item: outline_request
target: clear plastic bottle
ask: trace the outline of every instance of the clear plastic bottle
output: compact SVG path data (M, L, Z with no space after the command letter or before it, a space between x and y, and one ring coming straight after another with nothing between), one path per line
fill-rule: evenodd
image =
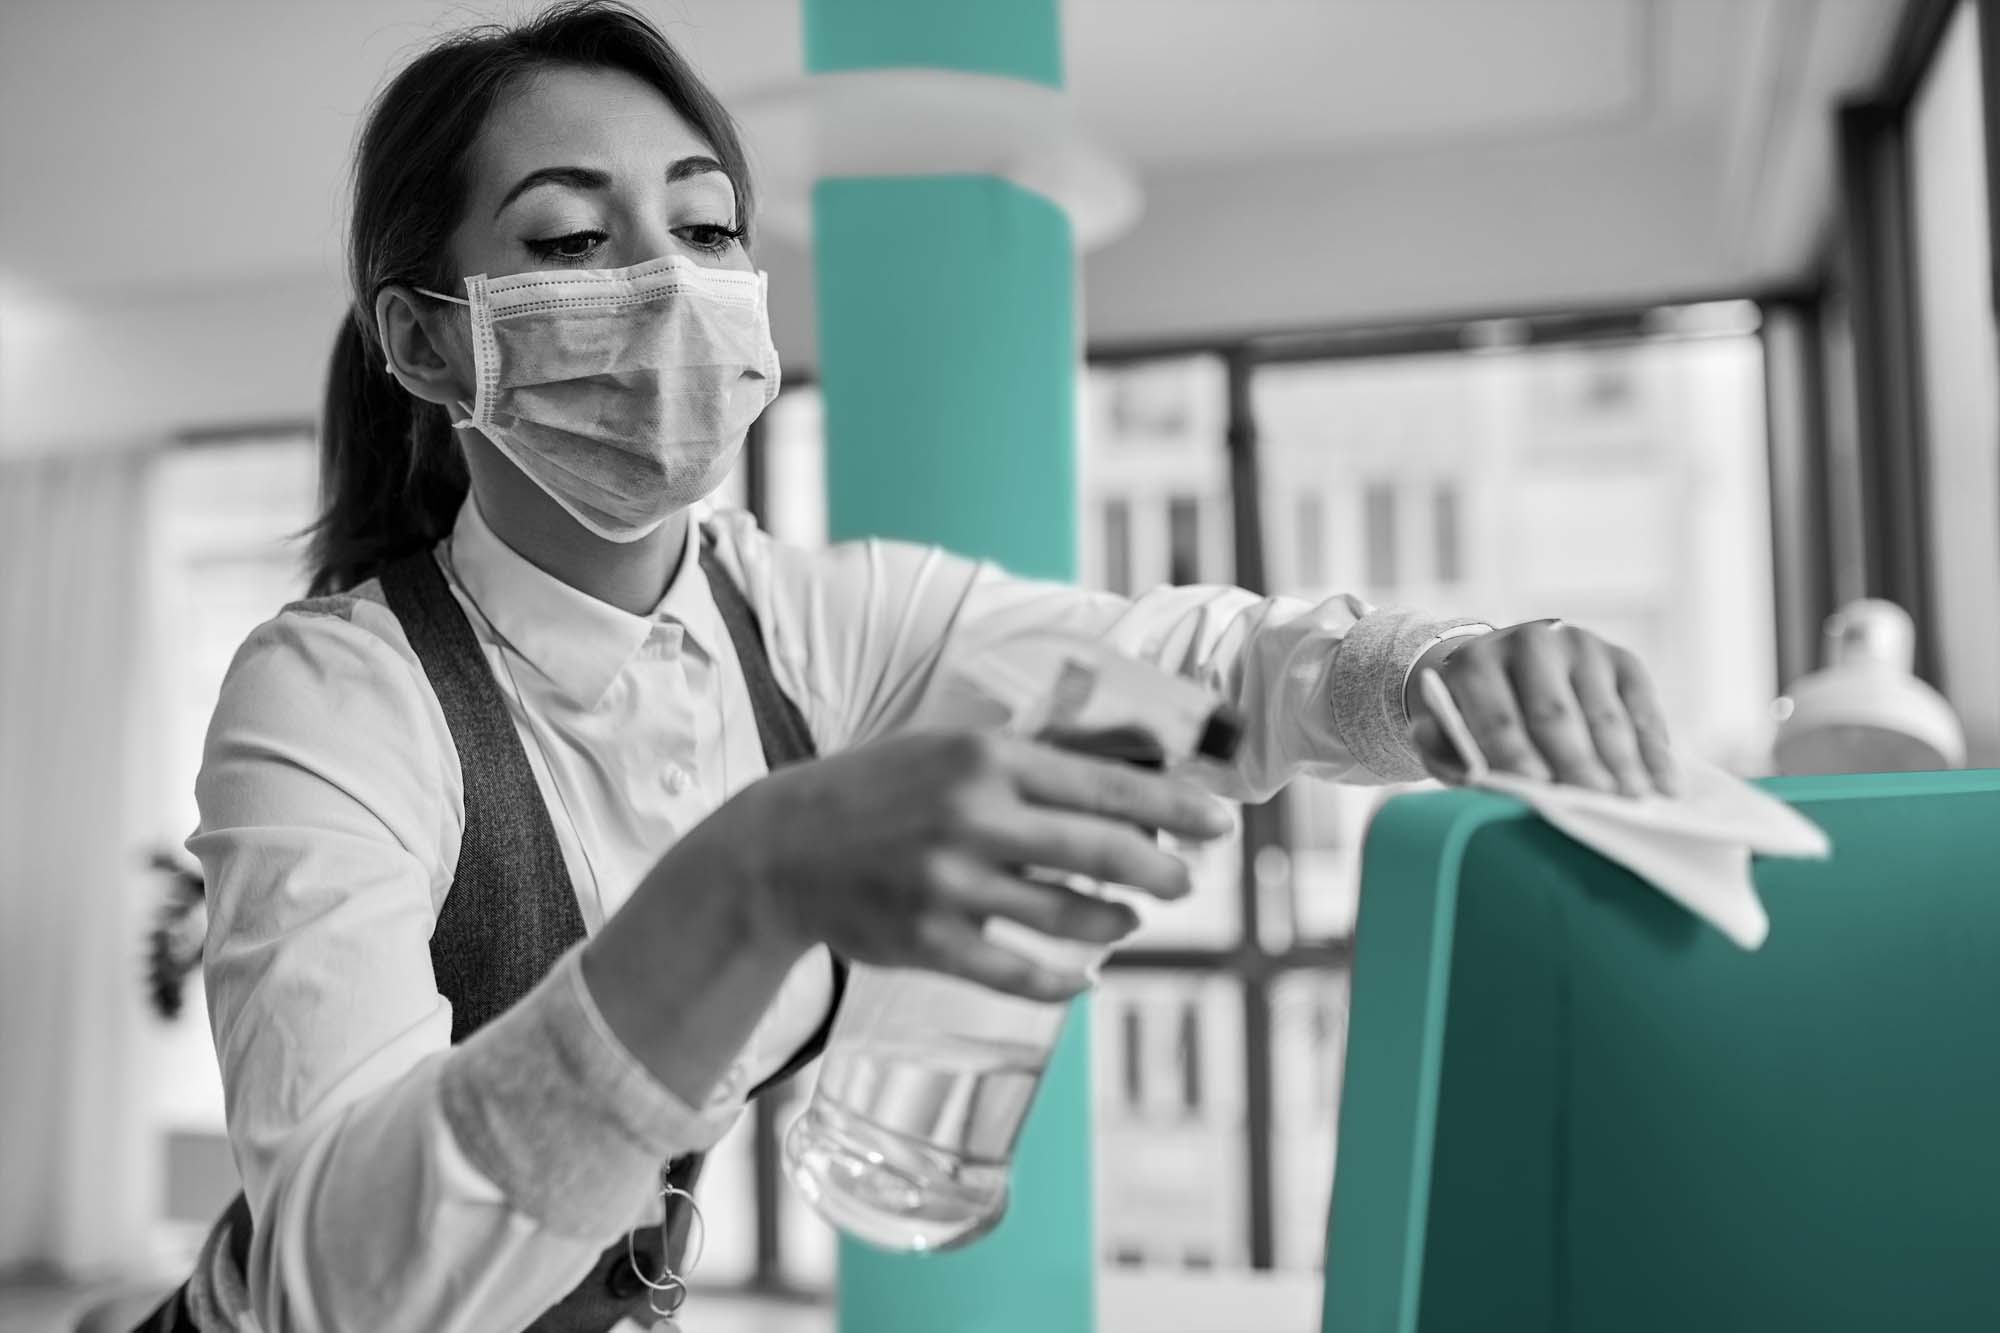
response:
M821 1214L852 1237L894 1251L944 1250L969 1243L996 1226L1006 1211L1012 1154L1066 1014L1068 1005L1031 1002L934 973L855 967L824 1055L813 1094L784 1141L791 1181ZM1242 730L1233 710L1197 685L1120 655L1096 640L1038 633L993 643L946 663L917 720L922 724L1003 728L1152 767L1232 757ZM1012 922L993 920L985 926L988 937L1063 971L1093 973L1109 949L1046 937ZM1116 893L1084 878L1064 875L1058 881L1087 892Z

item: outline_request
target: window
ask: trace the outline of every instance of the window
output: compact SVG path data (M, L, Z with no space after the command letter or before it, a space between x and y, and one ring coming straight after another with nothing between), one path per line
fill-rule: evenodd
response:
M1183 363L1172 361L1141 362L1120 371L1108 380L1108 397L1113 439L1138 444L1144 436L1173 437L1185 435L1196 428L1203 408L1201 387L1184 373Z
M1463 578L1460 554L1460 516L1459 493L1456 486L1448 482L1439 484L1432 493L1433 575L1438 584L1455 584Z
M1174 496L1168 502L1169 564L1168 581L1177 586L1199 583L1201 579L1201 533L1199 500L1188 496Z
M1200 1016L1196 1009L1191 1005L1183 1009L1181 1016L1179 1050L1181 1074L1181 1097L1183 1108L1191 1115L1200 1113L1202 1105L1202 1080Z
M2000 545L2000 357L1991 302L1993 262L1986 176L1985 108L1980 85L1978 24L1997 10L1961 3L1911 106L1909 124L1911 208L1917 312L1922 369L1920 381L1930 492L1925 505L1942 687L1963 721L1972 766L2000 765Z
M1367 485L1364 497L1365 585L1369 593L1377 597L1386 597L1399 583L1397 506L1399 496L1394 483L1374 482Z
M1325 553L1325 517L1323 499L1318 493L1309 491L1299 497L1296 507L1297 557L1297 576L1299 584L1306 587L1322 586L1327 580Z
M1582 397L1585 408L1598 412L1610 412L1628 408L1635 402L1636 386L1629 366L1611 356L1593 357L1586 373Z
M776 538L800 546L815 547L825 544L828 539L823 402L817 386L787 387L765 412L761 434L764 510L759 516L762 526Z
M1129 501L1120 498L1104 501L1102 509L1104 552L1104 569L1103 584L1110 591L1129 596L1133 590L1131 539L1131 510Z
M1180 1268L1191 1255L1205 1255L1218 1266L1242 1266L1249 1256L1243 1180L1245 1142L1242 990L1234 979L1213 970L1132 966L1129 962L1106 973L1094 1003L1093 1058L1099 1088L1136 1075L1138 1094L1100 1098L1095 1107L1100 1251L1110 1261Z
M1122 1064L1124 1075L1125 1104L1129 1108L1138 1108L1143 1104L1144 1086L1143 1041L1143 1019L1137 1006L1126 1006L1122 1014Z

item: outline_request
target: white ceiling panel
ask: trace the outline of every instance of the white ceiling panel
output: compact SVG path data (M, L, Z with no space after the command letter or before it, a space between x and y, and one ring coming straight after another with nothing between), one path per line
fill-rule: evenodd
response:
M1811 249L1827 181L1829 108L1872 78L1899 7L1890 0L1070 0L1063 8L1068 82L1087 126L1138 165L1155 200L1186 212L1214 195L1216 220L1189 215L1176 234L1198 237L1254 227L1260 190L1244 171L1290 172L1324 186L1290 188L1288 197L1338 199L1352 231L1374 230L1366 182L1381 179L1383 206L1415 189L1396 184L1404 162L1433 197L1437 181L1465 180L1461 197L1440 201L1477 219L1482 209L1535 205L1558 215L1588 205L1607 159L1620 163L1620 176L1660 182L1697 215L1686 223L1713 250L1712 283L1796 269ZM0 0L0 302L23 293L91 300L302 280L336 283L346 157L364 107L385 74L438 32L485 14L527 12L529 0ZM798 0L641 0L727 97L794 76L802 58ZM1479 196L1498 165L1526 153L1546 195ZM1393 305L1398 263L1425 279L1421 257L1379 256L1372 278ZM1635 287L1645 279L1646 249L1621 248ZM1533 242L1533 219L1513 219L1507 234ZM1695 259L1681 242L1671 263L1684 277ZM1526 253L1524 274L1560 260Z
M1497 135L1548 134L1636 118L1647 110L1649 0L1186 0L1075 0L1065 8L1064 37L1070 84L1087 121L1142 164L1215 164L1240 159L1360 150L1379 151Z

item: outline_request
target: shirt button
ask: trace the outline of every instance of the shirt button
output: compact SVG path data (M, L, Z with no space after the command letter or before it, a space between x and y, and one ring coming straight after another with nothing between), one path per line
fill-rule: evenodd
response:
M666 788L670 794L677 796L684 794L690 785L690 776L684 768L676 765L668 765L663 776Z

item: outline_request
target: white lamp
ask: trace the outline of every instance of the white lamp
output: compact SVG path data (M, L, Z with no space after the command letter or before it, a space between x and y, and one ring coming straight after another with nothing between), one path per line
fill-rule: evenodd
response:
M1914 676L1914 628L1910 616L1896 603L1864 598L1847 605L1828 618L1825 627L1825 667L1799 680L1778 704L1779 723L1773 752L1778 772L1789 775L1914 771L1962 767L1966 759L1963 729L1951 707L1936 690Z

